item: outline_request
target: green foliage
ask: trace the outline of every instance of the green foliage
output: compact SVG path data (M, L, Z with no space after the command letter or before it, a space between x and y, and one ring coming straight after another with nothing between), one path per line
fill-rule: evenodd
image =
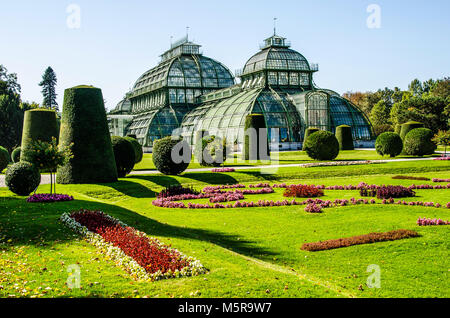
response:
M3 147L0 146L0 172L4 170L7 166L10 160L10 156L8 150Z
M191 150L189 144L180 137L174 137L170 136L157 140L155 140L153 144L153 162L157 170L164 174L169 175L176 175L180 174L185 171L189 164L191 160Z
M11 159L13 163L16 163L20 161L21 151L21 147L17 147L12 151L11 155Z
M244 141L243 158L246 160L270 160L270 155L267 132L265 120L264 115L260 114L248 114L245 120L244 130L245 132ZM263 149L266 149L263 154L261 148L264 142ZM256 132L255 134L251 133L252 129Z
M16 146L20 145L20 141L22 134L23 111L20 107L20 97L13 95L0 95L0 144L9 150L11 150Z
M430 129L426 128L417 128L410 131L406 136L404 140L404 152L409 155L420 156L426 155L430 155L434 153L437 147L435 143L432 141L433 137L433 133Z
M404 140L407 134L412 130L416 128L422 128L423 126L423 124L419 122L410 121L402 125L401 131L400 133L400 137Z
M83 184L113 182L117 180L117 170L115 162L102 94L101 90L97 88L85 86L70 88L65 90L60 133L60 145L64 147L73 144L72 148L73 158L69 160L66 164L58 168L57 177L58 183L68 184L71 183L85 183Z
M16 194L23 196L29 195L32 192L39 186L41 178L39 171L34 165L28 162L18 162L8 167L5 178L5 182L9 190Z
M134 149L135 157L135 163L138 163L142 161L143 157L143 150L141 145L137 140L135 137L128 136L124 138L131 143Z
M383 125L374 126L374 131L376 136L378 136L383 133L386 132L393 132L394 130L392 126L393 125L385 124L381 124Z
M444 148L444 155L448 154L447 153L446 150L448 149L446 148L450 146L450 130L447 131L439 130L437 134L436 133L432 140L435 144L445 147Z
M57 126L56 113L54 110L42 109L33 109L25 112L24 123L23 127L21 151L21 160L33 163L35 163L31 157L30 153L33 149L33 145L36 141L40 141L49 143L54 138L58 137L58 131Z
M38 84L43 87L42 88L43 99L42 106L46 108L53 109L57 111L58 111L58 105L56 101L56 97L57 95L55 91L55 88L57 80L56 75L52 68L48 67L42 77L42 81Z
M389 123L390 117L391 106L388 105L384 100L380 100L379 102L375 104L371 111L370 120L373 125L374 126L378 126L384 124Z
M401 124L396 124L394 130L394 132L400 135L402 126Z
M375 144L375 148L378 154L383 156L388 155L391 157L395 157L399 155L402 151L403 147L403 142L401 138L398 133L392 132L385 132L380 134L376 140Z
M309 157L316 160L332 160L336 158L339 153L339 143L335 135L328 131L318 131L309 136L305 143L305 150Z
M303 145L303 152L305 149L305 142L310 135L318 131L320 131L320 129L316 128L307 128L305 131Z
M123 137L116 136L112 136L111 139L117 170L118 177L122 178L131 172L134 166L135 162L135 150L133 145L130 141Z
M219 166L223 164L227 159L228 149L227 142L226 138L222 138L215 136L205 136L201 141L201 147L196 148L195 155L196 160L199 162L201 166Z
M351 127L347 125L343 125L336 127L336 134L335 134L339 144L339 149L342 150L354 150L353 138L352 134Z

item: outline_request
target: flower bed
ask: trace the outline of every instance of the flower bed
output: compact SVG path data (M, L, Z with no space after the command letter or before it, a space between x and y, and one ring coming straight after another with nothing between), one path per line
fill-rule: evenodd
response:
M337 161L329 162L315 163L311 163L301 164L300 167L308 168L312 167L316 167L335 166L347 166L358 165L375 164L384 163L380 161L372 161L366 160L368 161Z
M212 169L211 172L216 173L220 173L235 172L235 169L233 168L214 168L216 169Z
M450 179L445 179L433 178L432 181L436 183L449 182L450 184Z
M70 213L64 213L60 219L63 223L76 232L84 236L87 240L95 245L114 260L118 264L124 267L133 277L138 279L153 280L203 274L207 271L200 262L192 257L188 257L177 250L169 247L139 231L100 211L81 210Z
M450 156L446 156L442 155L441 157L435 158L432 160L450 160Z
M307 205L304 210L307 212L312 213L322 213L322 205L313 203L311 203Z
M320 242L306 243L302 245L301 249L308 251L320 251L339 248L363 244L368 244L377 242L398 240L402 239L415 237L419 237L419 234L417 232L409 230L400 229L392 231L381 233L372 233L364 235L350 237L324 241Z
M400 176L396 176L392 177L392 179L407 180L415 180L426 181L430 181L430 178L422 177L405 176L404 176L398 175Z
M33 194L27 198L27 202L32 203L46 203L61 202L72 201L74 200L73 196L61 194Z
M300 184L298 185L294 185L288 186L285 190L283 194L286 197L303 197L307 198L316 197L320 197L324 195L324 193L322 189L320 189L313 185L304 185Z
M422 226L426 226L445 225L449 225L450 223L447 219L447 221L445 221L441 219L422 218L421 218L420 217L417 221L417 225Z
M400 198L407 197L411 197L415 196L415 192L411 188L407 188L402 186L368 186L360 189L360 195L364 197L372 197L376 196L379 199Z
M180 185L176 185L178 186L170 186L165 189L158 194L158 198L172 197L174 196L188 194L198 194L200 193L191 187L187 188L186 188Z

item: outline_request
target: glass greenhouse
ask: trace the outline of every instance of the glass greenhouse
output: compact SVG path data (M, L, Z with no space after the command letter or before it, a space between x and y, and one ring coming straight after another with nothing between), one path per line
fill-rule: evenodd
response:
M192 144L197 131L206 130L211 134L223 136L235 145L236 149L241 149L244 138L244 124L246 115L254 113L263 114L268 128L271 147L277 149L300 149L306 127L313 127L334 132L337 126L345 124L351 126L356 147L373 145L373 129L367 117L354 105L331 90L318 88L313 81L313 74L318 71L318 65L309 63L303 55L291 49L285 38L275 35L265 40L259 51L247 61L243 69L236 72L241 84L236 84L233 76L227 68L220 63L201 54L199 45L189 42L187 38L177 42L161 56L161 64L143 74L137 81L127 100L120 102L114 111L109 114L111 133L116 132L113 128L122 117L123 134L135 135L145 148L150 151L154 140L174 134L181 135Z

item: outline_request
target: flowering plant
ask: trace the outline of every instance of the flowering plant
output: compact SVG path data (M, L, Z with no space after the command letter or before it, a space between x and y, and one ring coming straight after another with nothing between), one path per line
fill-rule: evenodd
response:
M324 194L323 190L322 190L317 187L313 185L304 185L300 184L298 185L294 185L288 186L285 190L283 195L286 197L316 197L323 196Z
M233 168L215 168L211 170L211 172L216 173L222 173L231 172L235 172L235 169Z
M73 196L61 194L34 194L27 198L27 202L32 203L46 203L59 202L70 201L74 200Z
M420 226L424 226L443 225L449 225L450 223L447 219L447 221L445 221L441 219L420 218L417 220L417 224Z

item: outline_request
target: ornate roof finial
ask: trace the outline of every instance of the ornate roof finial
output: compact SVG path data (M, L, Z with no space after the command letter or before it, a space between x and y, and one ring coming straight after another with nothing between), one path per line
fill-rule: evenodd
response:
M272 20L274 20L274 36L276 36L276 24L277 18L276 17Z
M186 39L189 40L189 31L190 27L188 25L186 28Z

